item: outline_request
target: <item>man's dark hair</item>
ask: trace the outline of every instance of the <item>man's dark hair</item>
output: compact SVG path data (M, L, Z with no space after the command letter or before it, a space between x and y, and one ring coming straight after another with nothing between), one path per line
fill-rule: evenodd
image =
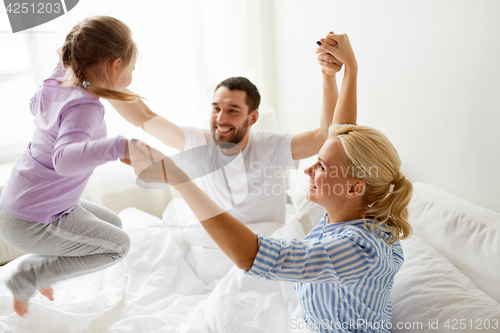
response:
M225 87L230 90L240 90L246 92L246 97L245 101L249 108L249 113L259 108L261 97L257 88L254 84L250 82L247 78L243 77L232 77L227 79L226 79L218 84L215 91L221 87Z

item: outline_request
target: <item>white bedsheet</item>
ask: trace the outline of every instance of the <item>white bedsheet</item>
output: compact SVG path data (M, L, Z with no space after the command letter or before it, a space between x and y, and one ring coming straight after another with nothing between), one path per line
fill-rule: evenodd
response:
M50 302L38 293L30 300L29 315L24 318L15 315L12 306L12 295L5 285L5 281L15 270L22 257L0 268L0 332L212 332L290 332L291 315L298 306L292 283L272 282L247 276L243 272L232 265L219 249L192 245L189 234L196 230L197 237L202 237L197 228L184 228L163 223L160 219L130 207L120 213L124 226L131 238L131 250L127 257L120 263L102 271L63 281L53 285L55 301ZM302 239L304 235L300 223L294 218L276 231L275 236ZM252 229L257 232L269 233L269 226L254 225Z

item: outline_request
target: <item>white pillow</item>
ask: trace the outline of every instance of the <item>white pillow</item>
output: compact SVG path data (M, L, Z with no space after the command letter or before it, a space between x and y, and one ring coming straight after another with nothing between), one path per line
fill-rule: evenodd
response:
M421 183L414 183L414 194L409 206L409 220L415 233L423 239L438 252L446 258L484 292L500 303L500 290L499 286L500 270L500 214L474 204L430 185Z
M163 225L163 221L155 216L133 207L128 207L119 212L119 216L122 222L122 227L124 230L133 229L142 229L149 226L159 225Z
M500 327L500 304L477 288L471 280L418 236L414 235L412 237L401 242L404 250L405 261L395 279L391 294L393 307L392 324L391 332L440 332L444 331L461 332L470 332L478 328L483 332L497 332Z

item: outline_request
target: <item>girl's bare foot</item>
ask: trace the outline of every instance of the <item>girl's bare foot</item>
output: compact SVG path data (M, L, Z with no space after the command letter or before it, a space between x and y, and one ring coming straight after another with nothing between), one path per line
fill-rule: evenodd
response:
M14 305L13 303L14 309L15 311L18 315L23 316L29 311L27 311L28 305L28 301L23 301L17 300L14 296Z
M14 296L14 302L13 306L15 311L18 315L23 316L27 313L28 313L28 300L24 301L17 300ZM53 295L53 291L52 287L51 288L50 286L39 289L39 292L46 297L51 301L53 301L54 300Z
M28 300L24 301L17 300L14 296L14 301L13 306L15 311L18 315L23 316L28 312ZM46 297L51 301L53 301L54 300L53 295L53 291L52 287L48 286L40 289L39 288L39 292Z
M51 301L53 301L54 300L53 295L53 291L52 287L48 286L49 287L46 287L39 289L39 292L46 297Z

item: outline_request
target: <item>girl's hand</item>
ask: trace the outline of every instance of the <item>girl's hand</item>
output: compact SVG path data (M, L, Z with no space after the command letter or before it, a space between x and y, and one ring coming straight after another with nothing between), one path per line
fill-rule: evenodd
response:
M317 53L324 54L329 54L342 63L347 67L352 68L357 68L357 62L351 45L348 36L345 34L339 34L330 33L326 37L318 48Z
M121 162L131 165L134 169L134 173L141 179L147 183L168 183L174 185L186 182L190 180L189 178L173 161L158 150L149 146L140 140L133 139L127 141L126 157ZM146 186L143 182L143 187Z
M334 75L341 70L342 66L342 62L341 62L334 56L332 54L325 51L325 48L321 48L321 45L325 44L329 44L330 47L333 47L337 45L337 42L331 39L322 38L317 42L319 46L316 50L317 55L318 53L318 62L322 67L322 73L329 76L333 76ZM329 33L333 35L333 32Z
M132 166L136 175L138 175L145 169L151 165L155 163L155 157L160 160L159 156L154 156L153 155L153 151L158 155L159 152L155 149L149 147L148 145L141 141L136 139L132 139L130 140L126 140L126 151L125 158L121 160L124 163Z

